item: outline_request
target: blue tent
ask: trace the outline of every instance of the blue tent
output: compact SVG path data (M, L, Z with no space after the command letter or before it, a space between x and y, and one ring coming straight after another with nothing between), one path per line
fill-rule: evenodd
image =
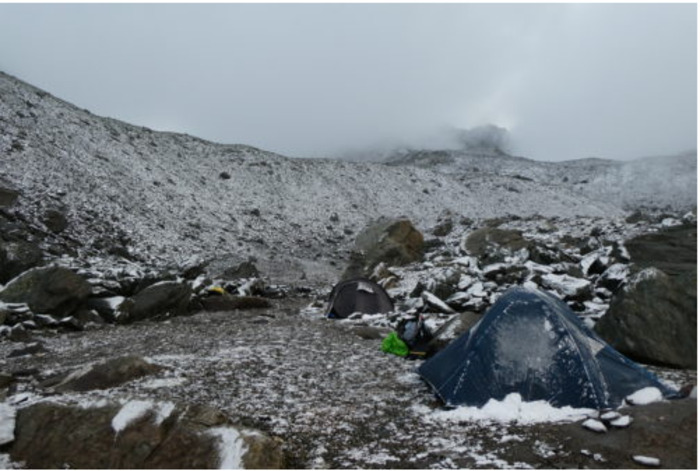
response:
M505 292L470 331L455 340L419 368L419 374L429 383L448 406L482 406L491 399L502 400L507 394L518 392L525 401L545 400L557 407L567 406L600 409L620 406L625 397L644 387L655 386L667 397L677 395L675 391L664 385L650 372L620 354L589 330L563 302L546 293L521 287L514 287Z

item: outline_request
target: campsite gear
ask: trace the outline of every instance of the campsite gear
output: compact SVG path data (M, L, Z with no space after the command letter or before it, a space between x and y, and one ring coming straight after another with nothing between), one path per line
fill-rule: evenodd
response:
M645 387L657 387L666 398L677 397L677 392L661 383L653 374L620 354L598 337L583 324L564 302L544 292L515 286L508 290L499 298L478 323L421 366L418 372L448 406L482 406L491 399L501 400L510 393L519 393L524 401L544 400L557 407L565 406L600 409L620 406L625 397Z
M402 319L397 326L396 330L399 338L406 344L410 351L410 356L414 358L425 358L427 353L429 344L433 337L431 332L425 324L421 315L410 318Z
M403 342L395 332L391 332L382 342L381 348L383 352L392 354L403 357L409 355L409 349L407 345Z
M394 306L392 300L383 288L377 284L367 279L361 278L342 281L333 288L329 297L329 304L326 312L327 317L332 318L346 318L356 312L368 314L387 313L394 310Z
M222 287L218 286L214 286L207 289L207 293L210 295L223 295L227 292Z

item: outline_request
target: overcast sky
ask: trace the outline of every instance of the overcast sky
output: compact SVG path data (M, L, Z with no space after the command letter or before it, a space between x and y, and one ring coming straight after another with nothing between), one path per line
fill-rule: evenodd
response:
M219 4L200 5L78 4L68 5L0 4L0 69L94 113L161 130L180 131L219 142L248 144L292 156L324 156L354 148L382 145L434 143L439 130L448 127L466 128L491 123L510 129L512 152L544 161L593 156L622 159L679 152L696 147L697 115L696 5L692 4L593 4L311 5Z

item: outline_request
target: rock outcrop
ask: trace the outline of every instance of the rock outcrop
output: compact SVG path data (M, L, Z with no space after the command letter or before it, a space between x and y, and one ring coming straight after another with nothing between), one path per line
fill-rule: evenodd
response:
M0 293L0 301L8 303L26 303L33 312L39 314L52 314L58 316L70 315L87 299L91 292L91 288L85 279L68 269L54 266L35 268L25 272L10 282Z
M676 277L672 277L655 268L647 268L634 275L625 288L617 292L611 302L609 310L598 322L595 327L596 332L613 347L629 357L642 362L667 365L685 368L697 368L697 276L693 273Z
M478 258L482 265L487 265L504 261L506 257L520 250L531 248L531 243L523 237L521 232L513 230L507 230L489 227L485 227L474 231L468 234L464 239L462 243L462 248L468 253Z
M162 368L146 361L142 358L137 356L127 356L114 359L89 367L52 377L42 383L43 386L57 392L64 392L71 391L80 392L98 389L108 389L145 376L158 373Z
M370 276L376 266L383 262L388 266L399 266L421 260L423 256L424 246L424 239L422 233L416 229L409 219L382 219L371 224L357 236L355 244L355 256L342 277L349 278L357 276Z
M624 243L633 264L632 276L624 288L617 291L611 301L609 310L596 326L596 330L603 339L625 354L640 361L686 368L697 368L697 226L686 224L639 236ZM627 273L606 277L607 272L601 278L602 282L611 281L621 284ZM609 270L618 267L617 272L626 270L624 266L614 265Z
M34 243L25 241L11 241L5 242L0 239L0 283L5 283L24 272L41 264L43 260L43 254L39 247Z
M99 406L70 406L47 402L38 403L19 410L16 417L15 439L11 446L10 455L14 461L23 461L28 468L130 468L173 469L192 468L207 469L218 468L279 469L284 467L284 457L280 442L254 430L232 425L223 413L207 407L192 405L177 405L173 403L133 400L120 404L116 403Z
M132 298L121 305L120 317L118 315L118 322L130 322L143 320L164 315L181 315L187 313L188 306L192 292L189 285L175 281L163 281L151 285L140 291Z

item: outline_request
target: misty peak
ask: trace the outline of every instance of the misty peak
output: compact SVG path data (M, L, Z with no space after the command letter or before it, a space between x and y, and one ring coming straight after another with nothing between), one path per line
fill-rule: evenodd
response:
M489 124L467 129L452 128L453 140L458 144L460 150L475 151L482 153L506 154L509 146L509 134L507 129L492 124Z

